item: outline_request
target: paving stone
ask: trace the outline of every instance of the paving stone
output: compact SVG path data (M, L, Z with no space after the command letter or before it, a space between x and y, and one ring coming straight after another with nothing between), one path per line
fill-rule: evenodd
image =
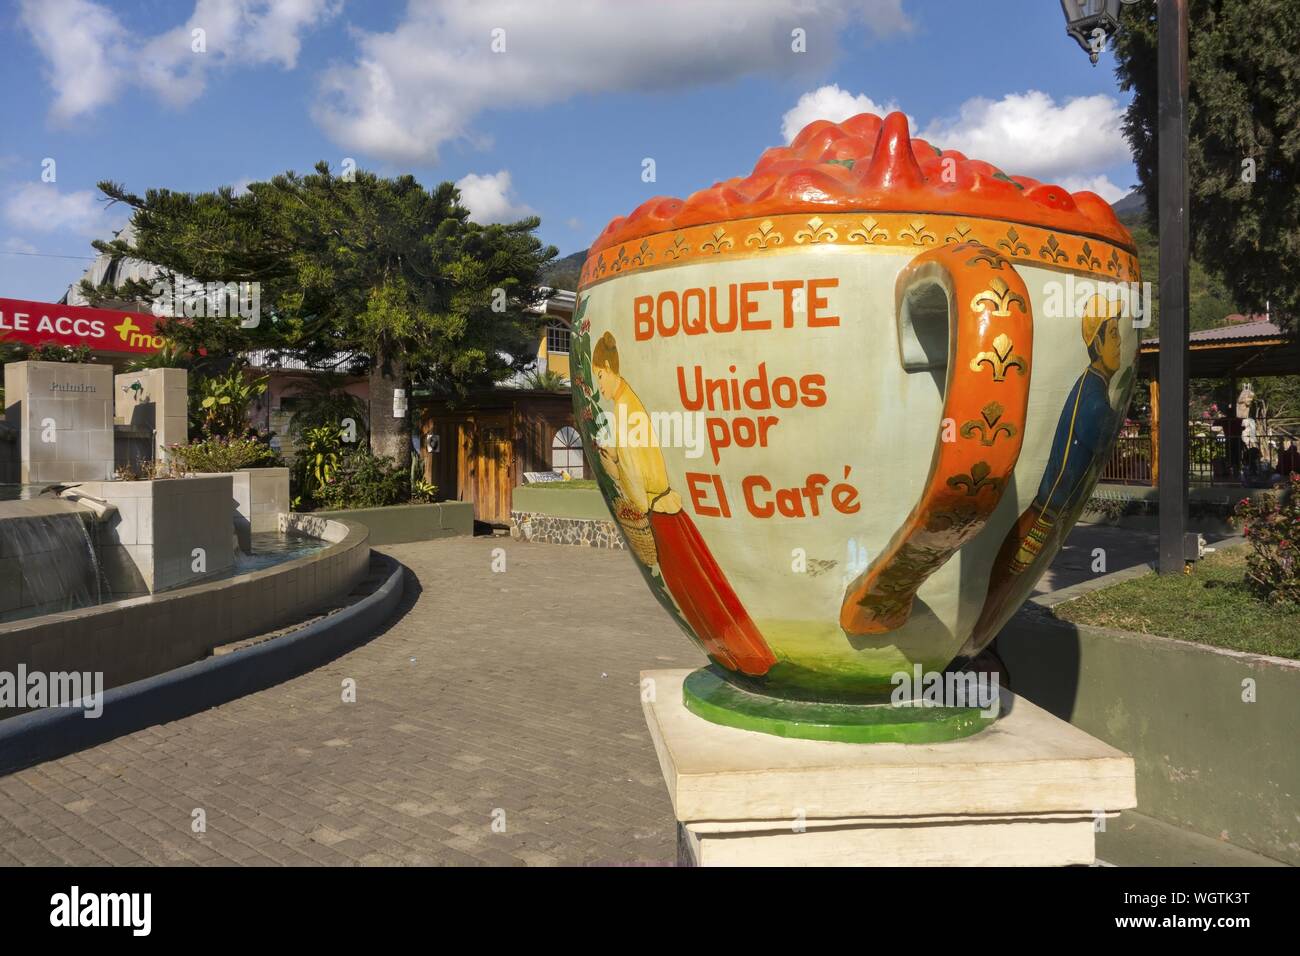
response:
M465 537L384 548L410 569L416 581L395 620L368 644L293 680L172 723L156 727L0 779L0 863L45 864L122 862L277 865L325 864L522 865L672 862L676 852L672 810L644 727L637 688L642 667L693 666L704 661L653 600L627 552ZM208 833L195 835L190 828L195 807L207 812ZM492 573L492 550L505 548L508 571ZM341 700L343 679L357 680L356 703ZM492 833L492 812L505 809L506 833ZM580 593L601 596L595 611L578 605ZM32 836L37 828L52 838L49 847Z
M644 732L637 690L638 671L647 665L688 666L703 661L649 595L627 553L490 539L453 538L385 549L413 570L420 592L373 641L306 675L171 724L150 728L79 754L0 778L0 843L6 860L25 863L69 863L30 836L33 825L70 839L68 851L96 861L271 864L494 865L668 862L676 856L672 812L664 788L629 786L625 778L659 780L656 759ZM578 615L573 602L574 582L601 595L605 618ZM644 840L625 834L616 846L593 839L595 815L615 828L633 824ZM206 810L209 832L198 836L189 830L194 808ZM492 548L506 548L508 572L491 573ZM357 680L357 703L341 702L341 681ZM492 812L506 810L506 833L492 833Z

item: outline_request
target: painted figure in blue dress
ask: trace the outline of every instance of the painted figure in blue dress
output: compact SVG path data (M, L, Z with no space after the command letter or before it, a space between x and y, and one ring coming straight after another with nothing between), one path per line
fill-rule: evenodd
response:
M1118 307L1095 295L1084 311L1081 332L1091 360L1068 394L1057 425L1047 465L1034 500L1009 531L995 559L984 606L968 648L977 649L999 629L1014 608L1008 606L1020 577L1045 555L1050 560L1087 498L1097 469L1103 466L1117 433L1118 416L1109 399L1110 384L1121 364L1121 342ZM1121 388L1121 409L1127 405L1126 388Z

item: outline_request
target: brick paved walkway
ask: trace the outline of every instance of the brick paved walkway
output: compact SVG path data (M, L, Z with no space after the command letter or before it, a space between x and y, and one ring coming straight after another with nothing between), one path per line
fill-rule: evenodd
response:
M0 864L206 863L287 864L670 864L675 856L673 814L639 706L638 671L653 666L693 666L704 661L649 595L628 554L478 537L384 548L414 571L403 615L370 643L297 679L182 720L0 778ZM607 623L580 615L564 597L577 584L601 594L612 615ZM343 679L356 680L356 703L342 702ZM494 547L506 552L506 572L491 572ZM195 809L206 812L206 834L190 831Z
M672 812L639 707L638 672L647 667L693 666L704 661L651 598L626 553L478 538L384 548L414 571L402 615L370 643L302 677L205 712L0 779L0 864L269 863L551 864L670 863L675 856ZM606 622L581 616L564 597L579 584L611 610ZM1070 541L1088 554L1092 543L1137 542L1127 535L1079 528ZM1082 572L1068 553L1061 558L1063 584ZM1108 570L1150 558L1116 551ZM494 548L505 549L507 571L491 572ZM342 682L356 680L356 703L342 702ZM194 810L206 813L206 834L191 830ZM505 831L494 831L494 810Z

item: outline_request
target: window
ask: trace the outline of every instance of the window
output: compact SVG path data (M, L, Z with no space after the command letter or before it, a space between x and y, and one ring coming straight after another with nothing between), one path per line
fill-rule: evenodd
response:
M584 462L583 449L580 435L573 427L565 426L557 431L552 441L551 458L551 469L558 472L566 471L575 479L584 478Z
M547 326L547 353L568 354L570 350L570 329L565 325L557 323Z

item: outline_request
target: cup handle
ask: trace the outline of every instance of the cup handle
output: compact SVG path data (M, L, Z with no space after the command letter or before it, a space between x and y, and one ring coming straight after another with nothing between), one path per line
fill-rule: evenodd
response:
M1012 476L1022 445L1030 381L1033 328L1032 307L1025 284L1010 261L996 251L975 241L920 252L899 274L895 288L895 309L901 363L907 372L946 369L942 418L929 472L918 501L882 553L847 587L839 619L844 632L853 635L884 633L902 626L908 620L916 592L961 546L978 534L994 511Z

